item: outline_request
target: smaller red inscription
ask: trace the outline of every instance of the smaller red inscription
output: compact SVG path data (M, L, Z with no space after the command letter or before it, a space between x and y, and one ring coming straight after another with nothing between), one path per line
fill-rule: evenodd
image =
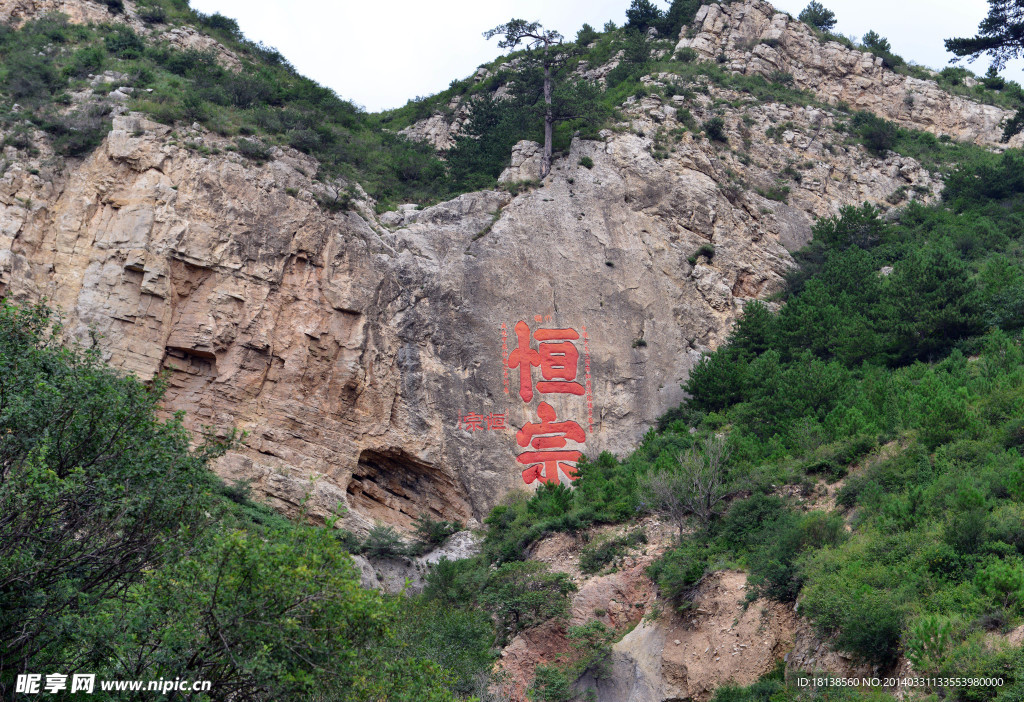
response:
M460 421L462 430L463 429L470 432L484 430L483 424L486 418L482 415L471 412L462 417Z

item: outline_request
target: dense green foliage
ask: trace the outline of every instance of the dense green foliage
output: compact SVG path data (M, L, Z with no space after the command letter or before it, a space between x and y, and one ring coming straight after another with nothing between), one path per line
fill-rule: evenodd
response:
M451 562L443 558L429 574L425 599L450 607L474 609L480 608L492 614L499 627L500 638L506 643L522 630L556 617L566 617L568 610L567 595L577 589L566 573L550 573L545 564L535 561L510 561L493 569L483 556Z
M1021 156L1009 153L986 164L961 170L948 178L943 207L908 206L897 223L885 222L872 207L852 208L816 224L814 242L798 255L802 268L790 278L786 305L775 315L758 303L750 306L726 345L697 365L686 387L693 397L683 414L690 424L711 429L727 426L735 457L733 480L755 494L735 503L722 520L696 533L654 570L667 594L683 604L693 586L707 570L723 563L742 563L749 571L757 593L788 601L801 594L802 609L824 635L835 635L835 645L875 664L889 665L901 650L912 622L938 613L952 620L953 640L967 643L975 627L1020 620L1021 518L1019 414L1024 407L1020 309L1022 193ZM857 462L869 467L847 478L838 500L842 508L856 508L853 533L846 537L837 514L793 514L781 498L760 494L781 481L814 487L807 479L838 480ZM936 665L956 667L952 653Z
M831 32L837 23L836 17L834 13L815 0L812 0L804 10L802 10L798 17L799 20L822 32Z
M212 692L192 699L303 700L446 700L471 690L474 678L489 668L494 634L489 619L445 610L426 601L384 597L360 587L358 572L333 530L294 524L248 501L242 489L225 487L205 466L235 439L211 435L193 449L180 415L161 420L157 413L164 385L120 377L102 363L99 350L59 344L61 330L45 307L16 307L0 301L0 691L6 699L18 672L86 670L103 679L187 679L212 681Z
M630 8L626 11L627 27L643 32L651 28L655 29L660 35L677 41L682 27L692 21L698 10L704 3L699 0L672 0L667 10L663 10L648 0L633 0Z
M318 157L322 177L344 176L361 182L369 193L385 203L397 200L430 201L446 196L449 192L444 165L429 147L407 140L377 126L372 116L299 74L273 49L244 40L234 21L219 15L207 16L192 11L180 0L151 0L146 6L150 17L159 7L167 20L197 25L234 51L244 66L238 73L222 67L214 53L171 48L170 44L144 40L123 24L71 25L59 14L32 21L17 30L0 26L0 84L6 99L5 124L14 128L14 145L33 149L25 121L52 134L58 154L78 156L96 146L109 129L110 104L91 101L72 108L67 91L89 89L88 75L110 70L129 76L117 84L135 88L130 106L168 124L199 122L221 135L238 138L238 150L251 149L245 155L265 154L270 145L285 144ZM101 84L94 90L101 94L112 86ZM14 102L22 106L20 113L12 110Z

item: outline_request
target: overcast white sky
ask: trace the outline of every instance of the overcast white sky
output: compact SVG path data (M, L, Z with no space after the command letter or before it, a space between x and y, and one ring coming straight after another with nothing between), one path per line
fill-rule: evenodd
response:
M495 40L485 41L480 33L513 17L539 21L571 38L585 21L599 30L608 19L622 25L629 0L366 0L191 0L192 7L206 13L218 12L236 19L248 38L276 47L299 71L371 111L402 106L408 99L441 91L454 79L465 77L499 53ZM822 0L838 16L837 32L860 37L871 28L889 39L895 52L912 61L940 69L952 58L944 51L943 38L973 35L988 6L986 0ZM775 6L796 16L809 0L773 0ZM1022 83L1022 62L1015 62L1002 75ZM981 60L967 67L980 74L987 68L987 61ZM667 7L667 0L656 0L661 7Z

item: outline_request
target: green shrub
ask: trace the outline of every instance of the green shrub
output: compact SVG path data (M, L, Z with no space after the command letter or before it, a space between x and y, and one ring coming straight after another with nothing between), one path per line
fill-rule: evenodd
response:
M549 572L546 564L535 561L521 561L503 564L488 575L486 585L479 597L480 605L493 614L499 623L499 629L505 641L511 640L521 631L553 618L565 617L568 612L568 595L577 589L567 574Z
M1017 559L1012 561L1000 560L993 560L977 572L975 581L981 593L1005 608L1018 607L1024 602L1024 565Z
M107 53L123 59L135 59L141 57L145 49L143 41L130 27L120 26L105 37L104 42Z
M82 77L92 73L99 73L102 69L105 58L105 52L100 46L90 46L76 50L72 55L69 64L65 67L64 71L66 75L78 77Z
M871 52L877 56L881 57L885 66L891 69L897 68L904 65L905 61L900 57L891 52L891 46L888 40L872 30L864 35L862 39L865 47Z
M576 38L577 46L586 47L600 37L597 31L587 23L584 23L577 33Z
M67 156L76 157L89 153L101 143L110 129L110 123L102 109L88 108L84 110L77 110L64 115L60 115L45 123L43 127L53 138L53 148L57 153Z
M407 546L394 528L388 525L378 524L370 529L362 545L362 552L372 557L387 558L404 557L408 552Z
M156 5L152 6L139 8L138 13L140 19L148 24L157 24L166 22L167 16L165 9L161 6Z
M786 202L791 191L790 186L782 182L778 182L769 188L765 189L757 188L757 193L770 200Z
M648 542L645 532L641 529L616 537L599 538L581 549L579 560L579 565L582 572L587 573L596 573L610 563L614 562L631 547Z
M982 82L987 89L999 91L1003 90L1007 84L1005 79L998 75L998 71L994 66L990 66L986 74L982 80Z
M196 16L202 26L216 33L232 38L241 38L241 31L239 25L234 19L225 16L218 12L209 15L200 13L196 13Z
M820 31L825 32L831 32L834 28L837 22L834 12L826 8L820 3L815 0L812 0L805 9L801 11L798 17L799 20Z
M457 606L445 606L422 597L408 598L408 603L401 608L401 617L395 624L394 632L396 639L405 643L407 656L433 661L452 677L448 686L464 700L480 690L481 680L486 680L496 658L494 627L488 614L483 610L468 608L462 602Z
M58 74L50 61L34 54L20 52L10 56L5 60L4 73L4 87L14 100L23 100L27 98L46 98L64 85L64 81Z
M708 137L714 141L727 142L728 138L725 131L725 123L723 118L719 117L714 117L704 121L703 128Z
M705 243L700 245L693 255L696 257L705 257L710 261L715 256L715 248L713 244Z
M257 162L264 162L270 159L270 149L258 140L241 138L235 141L236 148L239 153L247 158Z
M592 169L594 165L593 159L588 156L582 156L579 160L579 165L588 169Z
M866 148L874 155L879 157L883 156L896 145L898 134L896 125L867 112L857 112L853 118L851 124L855 132L861 139Z
M527 691L528 700L539 702L571 702L575 697L572 681L563 669L555 665L539 664L534 671L534 680Z
M667 552L648 568L648 575L658 584L660 596L672 602L680 609L688 609L692 604L691 600L697 587L707 571L707 556L699 545L688 540L678 547Z
M913 665L915 670L927 675L936 673L952 642L951 636L952 626L948 619L934 615L923 616L912 628L906 642L906 657Z
M414 532L419 539L428 545L441 545L452 535L460 531L465 527L458 521L435 520L425 513L421 513L413 522Z
M898 659L905 614L902 604L886 593L863 590L846 603L846 607L835 643L837 649L851 653L861 661L887 669Z
M684 47L676 51L674 55L674 59L683 63L691 63L697 60L699 55L696 51L688 47Z
M968 69L958 66L948 66L939 71L939 82L949 86L955 86L962 85L967 78L973 75Z

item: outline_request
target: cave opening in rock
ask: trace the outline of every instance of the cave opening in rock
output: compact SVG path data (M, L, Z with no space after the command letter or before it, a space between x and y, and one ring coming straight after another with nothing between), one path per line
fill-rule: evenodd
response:
M365 450L361 452L347 490L350 506L365 517L409 529L414 519L423 513L433 519L465 521L471 516L472 511L457 480L435 465L416 458L399 449Z

